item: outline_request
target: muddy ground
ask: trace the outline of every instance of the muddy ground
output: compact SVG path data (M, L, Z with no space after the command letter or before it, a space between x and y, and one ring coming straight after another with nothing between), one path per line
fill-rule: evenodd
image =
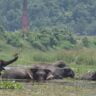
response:
M0 89L0 96L96 96L96 81L92 81L76 80L71 80L68 79L64 80L54 80L43 83L32 83L34 82L24 83L24 82L22 83L24 87L22 88L24 89Z

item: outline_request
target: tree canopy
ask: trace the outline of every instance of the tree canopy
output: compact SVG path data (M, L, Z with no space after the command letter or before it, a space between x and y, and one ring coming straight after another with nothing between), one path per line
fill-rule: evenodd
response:
M33 30L48 27L54 27L54 26L60 29L62 27L67 26L68 28L69 29L75 33L80 34L87 34L92 35L96 34L96 0L28 0L28 13L30 24L30 30ZM21 22L22 8L23 0L0 0L0 24L5 27L3 28L8 31L13 31L21 29Z

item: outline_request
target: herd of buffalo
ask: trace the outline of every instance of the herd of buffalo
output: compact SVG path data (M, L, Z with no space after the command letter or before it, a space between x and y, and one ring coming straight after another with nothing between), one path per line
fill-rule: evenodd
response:
M8 61L0 60L0 76L1 80L11 80L22 81L26 80L24 81L38 81L36 82L49 80L56 79L61 79L69 77L72 78L76 78L75 76L75 72L70 68L62 61L59 61L55 63L49 64L35 64L30 67L23 67L25 68L19 67L5 67L8 65L14 62L18 59L18 54L16 54L13 59ZM96 80L96 72L89 72L85 74L80 77L79 79L90 80Z

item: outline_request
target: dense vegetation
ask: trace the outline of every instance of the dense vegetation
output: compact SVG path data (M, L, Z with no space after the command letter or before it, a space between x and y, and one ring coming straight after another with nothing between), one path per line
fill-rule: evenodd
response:
M50 28L51 27L55 27L59 29L64 28L62 27L67 27L67 28L75 33L80 34L92 34L90 35L96 34L96 0L28 0L28 12L30 24L30 29L32 30L36 30L41 29L46 27ZM22 6L23 0L0 0L0 23L5 29L5 30L9 31L13 31L17 30L21 28L21 24Z
M91 34L91 35L96 33L95 30L95 17L95 9L96 1L94 0L58 0L48 0L50 1L44 0L32 0L30 1L28 0L28 12L30 24L30 28L29 32L26 33L26 38L23 38L23 32L21 31L21 24L22 8L23 0L1 0L0 3L0 34L1 44L0 49L2 49L2 44L3 44L5 47L7 43L8 46L19 48L26 46L27 47L38 49L42 51L45 51L53 49L76 49L86 47L86 48L90 48L90 47L94 48L96 47L96 43L95 39L94 39L90 41L88 37L78 38L80 37L77 38L75 33L80 34ZM10 31L14 31L16 32L8 32ZM5 44L5 46L3 43L4 40ZM16 30L20 30L18 31L16 31Z
M24 36L23 38L23 33L22 31L10 32L4 31L4 28L3 30L1 26L2 31L1 29L0 34L1 46L2 48L2 43L6 42L5 43L5 45L3 44L4 47L6 44L11 46L12 47L18 48L27 47L38 49L41 51L46 51L56 49L56 50L59 49L68 49L66 50L72 49L85 48L83 47L88 48L96 48L96 41L94 36L93 38L86 36L77 36L75 35L67 29L65 28L61 29L53 28L52 29L46 28L38 31L32 32L28 32L26 35L26 39Z

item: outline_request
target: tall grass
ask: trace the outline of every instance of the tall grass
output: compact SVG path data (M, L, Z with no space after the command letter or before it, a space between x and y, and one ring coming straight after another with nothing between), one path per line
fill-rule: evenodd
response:
M53 50L44 52L34 49L27 48L23 48L19 55L19 59L15 62L9 66L23 66L21 65L26 66L30 65L29 66L36 63L44 62L51 63L55 62L59 60L63 60L63 61L74 69L77 73L81 73L87 71L91 71L96 70L96 50L91 48L89 49L90 48L85 48L77 50ZM2 59L7 60L11 59L13 54L19 50L20 49L16 49L12 50L6 50L5 52L5 50L1 52L0 57Z
M85 65L95 65L96 63L96 50L91 48L92 49L87 49L71 50L58 50L48 51L44 52L32 49L23 49L19 55L19 59L18 60L15 64L31 64L37 62L54 62L60 60L62 60L68 64L72 64ZM9 50L5 52L6 51L1 52L0 57L2 59L4 59L8 58L6 59L12 58L12 54L13 56L15 52L16 53L17 48L14 52L14 50Z
M96 54L95 49L81 49L79 50L69 50L71 51L63 50L56 51L44 52L46 53L42 52L37 52L37 53L33 55L33 61L50 62L53 62L58 60L62 60L69 64L74 63L79 65L83 64L84 65L95 65L96 63Z

